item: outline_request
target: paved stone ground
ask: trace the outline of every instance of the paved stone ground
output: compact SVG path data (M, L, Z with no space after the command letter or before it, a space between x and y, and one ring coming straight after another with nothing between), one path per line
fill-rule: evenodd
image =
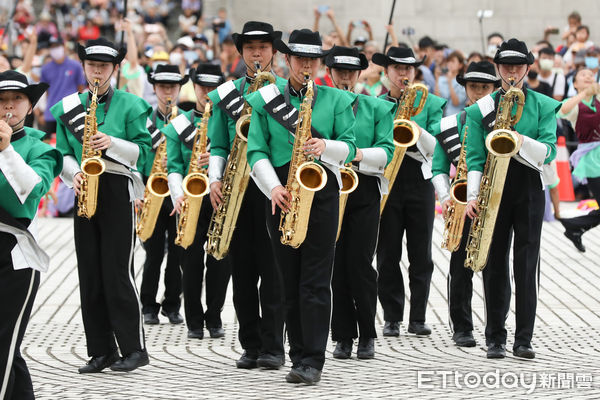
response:
M375 360L334 360L331 353L335 345L330 342L322 382L314 387L289 385L283 379L290 365L279 371L237 370L234 363L242 351L237 341L237 323L229 292L223 316L227 337L220 339L188 340L185 325L172 326L162 317L160 326L146 326L147 346L152 360L149 366L127 374L108 372L94 375L79 375L76 370L87 358L79 305L79 293L72 233L72 221L68 219L41 220L41 243L51 256L51 269L43 277L22 351L31 369L36 394L39 399L131 399L270 398L288 399L305 398L406 398L418 396L428 398L480 398L490 396L521 398L600 398L600 229L593 230L583 237L589 251L579 254L564 237L559 222L545 223L543 229L541 284L534 344L538 357L533 361L518 359L509 354L505 360L486 360L483 335L484 317L481 276L475 277L473 303L477 348L459 349L452 344L447 315L446 281L449 253L439 249L442 221L436 217L433 255L435 266L427 318L434 331L430 338L419 338L406 334L404 325L400 338L377 338ZM139 286L144 252L138 243L135 255L135 268ZM507 348L512 348L512 328L514 324L514 302L508 319L509 341ZM379 333L383 323L380 308L376 319Z

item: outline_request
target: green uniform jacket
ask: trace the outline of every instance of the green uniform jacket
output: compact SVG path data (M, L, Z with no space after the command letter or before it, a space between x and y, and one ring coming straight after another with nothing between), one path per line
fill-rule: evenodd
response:
M356 147L361 149L378 147L383 149L388 157L384 167L392 160L394 151L393 136L393 118L390 110L395 107L394 103L358 93L356 97L358 104L353 132L354 132Z
M156 152L151 148L146 159L141 172L144 176L148 177L150 174L154 160ZM169 125L165 126L165 122L162 118L158 117L154 118L157 112L155 109L148 118L155 124L156 128L166 135L164 128ZM185 114L189 120L189 115L192 111L184 111L178 108L178 115ZM169 155L170 152L168 142L167 143L167 157L170 158ZM176 137L178 136L173 129Z
M542 168L540 163L548 163L556 157L556 113L560 108L560 102L531 90L526 89L527 93L523 112L521 117L514 128L517 132L546 146L545 158L539 160L536 167ZM488 96L495 100L500 92L496 91L480 100L476 103L466 108L468 129L467 144L467 167L469 172L474 171L483 172L487 156L487 150L484 145L488 133L484 128L482 122L483 117L480 108L480 102L485 101ZM519 154L524 154L528 147L525 141Z
M432 171L433 177L440 174L444 174L449 175L450 171L451 162L448 157L448 155L441 145L436 140L436 144L433 157L432 164ZM466 122L464 126L461 123L460 118L461 112L451 116L456 118L459 137L461 144L463 141L465 128L467 127ZM438 123L434 126L432 134L436 135L440 133L440 123Z
M151 138L146 126L147 118L152 110L149 104L141 98L129 93L115 89L110 106L110 111L105 120L104 103L98 104L96 115L98 123L105 122L99 126L98 130L110 136L128 141L137 145L139 149L137 161L137 170L142 170L151 146ZM56 140L57 148L64 156L74 156L77 162L81 163L82 151L82 145L68 130L60 119L64 112L62 100L56 104L50 110L57 122ZM85 108L89 93L82 93L78 95Z
M39 139L44 136L43 132L25 126L25 136L12 142L10 146L0 153L0 200L0 206L15 218L26 218L31 220L35 217L40 200L48 191L54 179L62 171L62 156L60 152ZM23 176L28 173L27 183L15 178L18 175ZM21 164L19 157L32 169L30 171ZM28 185L32 182L39 181L34 186L26 188L23 184ZM16 183L18 189L12 186L10 182Z
M216 89L208 93L209 99L213 102L212 115L209 121L208 128L208 135L211 145L210 150L211 156L219 156L226 160L229 154L236 134L235 129L236 121L228 116L217 104L221 101L220 92ZM239 78L233 82L237 90L240 91L242 82L244 78ZM287 80L276 76L276 84L285 86ZM243 96L247 96L251 83L247 82L245 86Z
M264 108L265 102L259 91L248 96L247 100L253 108L248 138L248 161L251 168L261 159L268 159L274 167L283 166L291 160L293 145L293 137L289 131L269 115ZM337 89L324 86L318 86L317 93L317 98L313 107L311 125L326 139L341 141L347 144L349 151L345 160L339 160L345 163L351 162L355 158L356 149L353 129L355 121L352 109L353 95ZM290 96L291 105L300 110L300 99L295 96ZM280 81L276 84L280 93L284 93L287 81Z

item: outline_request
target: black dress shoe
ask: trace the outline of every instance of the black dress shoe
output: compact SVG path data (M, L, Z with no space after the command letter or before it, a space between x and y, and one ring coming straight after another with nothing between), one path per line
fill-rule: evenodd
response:
M221 327L207 327L207 329L209 332L211 338L220 338L225 336L225 332L223 328Z
M285 361L285 356L282 354L278 355L267 353L263 353L256 359L256 365L259 367L264 369L277 370L284 365Z
M151 313L145 313L143 314L144 324L149 325L154 325L159 324L160 320L159 322L158 314L156 313Z
M258 357L258 353L246 351L244 351L244 352L240 358L236 362L236 366L237 368L246 369L253 369L258 367L257 362Z
M431 328L426 324L422 322L410 322L408 326L408 332L420 336L427 336L431 334Z
M513 349L513 355L517 357L529 359L534 359L535 357L535 352L531 346L529 346L522 345L514 348Z
M290 371L286 376L285 378L287 383L299 384L303 382L295 372L293 374L293 371L298 369L302 367L299 365L293 365Z
M351 358L352 348L353 344L353 340L352 339L348 339L346 340L342 340L337 342L336 346L333 352L333 357L337 359L347 359Z
M165 312L164 309L161 313L161 314L168 317L170 323L173 324L179 324L183 323L184 319L178 311L169 312Z
M373 359L375 354L374 347L374 338L359 338L359 341L357 351L357 358L362 359Z
M188 330L187 337L193 339L203 339L204 337L204 331L201 327L201 329L192 330Z
M577 250L581 252L585 252L587 250L586 249L582 242L582 236L583 232L581 230L567 229L564 233L564 234L573 244L577 249Z
M297 380L308 385L312 385L320 381L321 377L321 371L313 367L306 365L301 365L297 368L293 368L288 375L291 375L290 379L294 382L290 382L286 376L286 381L293 383L298 383Z
M147 351L144 350L140 351L136 351L122 358L118 361L111 365L110 369L114 371L121 372L127 372L132 371L138 368L149 364L149 359Z
M503 344L495 344L493 343L488 346L487 353L487 358L490 359L498 359L505 358L506 354L505 345Z
M116 362L120 360L119 354L115 350L115 352L109 355L93 357L83 366L78 369L79 374L90 373L98 373L114 364Z
M385 321L384 327L383 330L383 336L395 336L395 337L399 336L399 325L400 323L396 321Z
M452 338L456 345L460 347L474 347L476 346L476 342L471 331L466 331L468 332L455 332Z

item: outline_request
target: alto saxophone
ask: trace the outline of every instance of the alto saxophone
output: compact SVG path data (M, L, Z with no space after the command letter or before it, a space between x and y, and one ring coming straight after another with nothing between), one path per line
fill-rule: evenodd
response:
M467 254L465 261L465 267L470 268L475 272L480 271L484 268L487 262L495 224L501 201L507 172L511 157L519 151L520 147L518 136L511 129L519 120L523 111L524 103L524 93L519 89L511 86L499 102L494 129L487 137L485 143L488 153L480 185L479 195L477 199L478 215L473 219L466 248ZM515 103L517 107L515 116L512 116L512 110Z
M249 180L250 168L247 162L247 138L252 110L247 101L236 124L236 133L229 156L222 180L222 202L212 214L207 235L207 247L206 252L218 260L222 259L227 255L233 235L241 206ZM260 71L260 64L255 63L257 73L253 83L249 88L248 93L254 92L263 86L265 82L276 83L273 73Z
M405 78L403 82L406 87L401 96L393 125L393 132L394 152L392 160L384 170L384 176L389 182L389 191L391 191L405 154L408 148L416 144L420 136L420 128L415 122L410 120L410 118L420 113L424 107L428 94L428 90L426 86L419 83L408 86L409 80ZM380 213L383 213L388 198L388 194L382 196ZM422 93L419 104L415 107L414 105L418 92Z
M306 155L304 148L305 143L312 138L311 130L313 90L313 81L309 79L309 75L305 74L304 78L307 86L307 91L304 99L300 106L288 176L286 187L291 196L290 208L287 212L282 211L281 214L279 230L282 232L281 243L297 248L305 241L314 193L322 189L327 181L327 176L323 167L315 162L313 155Z
M102 154L102 150L94 150L91 143L91 138L97 134L97 121L96 117L97 101L99 85L99 79L95 79L93 83L92 97L84 122L84 131L82 141L82 155L81 162L82 180L78 196L78 215L89 219L95 214L97 206L97 199L99 180L100 175L105 172L105 163L101 158Z
M163 202L164 198L170 194L168 183L167 170L165 164L167 157L167 153L166 140L163 140L156 150L150 174L145 189L143 204L139 213L136 231L141 241L145 241L152 236ZM171 113L169 118L169 122L173 120L177 115L177 106L172 104L170 97L167 101L167 109L171 109Z
M451 252L458 250L461 242L465 219L464 213L467 202L467 184L466 147L467 129L466 127L464 135L455 177L450 187L450 205L447 211L447 215L445 221L443 236L441 247L445 248Z
M185 195L177 228L177 234L174 243L186 249L194 242L198 220L204 196L209 193L209 180L207 176L198 165L201 154L206 152L207 146L207 128L211 110L211 102L207 100L201 122L197 128L192 152L188 172L182 183L183 190Z

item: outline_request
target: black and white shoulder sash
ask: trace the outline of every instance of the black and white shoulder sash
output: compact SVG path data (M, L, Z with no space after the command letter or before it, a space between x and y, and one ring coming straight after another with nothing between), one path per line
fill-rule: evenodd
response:
M245 103L243 96L235 86L233 81L228 81L217 87L217 92L221 100L216 105L231 118L236 122L239 118Z
M82 144L85 122L86 110L79 97L79 93L76 92L62 99L63 113L60 118L64 125L75 138Z
M498 101L495 101L491 95L488 95L477 101L478 106L480 111L482 115L482 123L484 130L488 133L492 131L495 123L496 115L496 110L498 102L502 94L498 93L496 97L497 97Z
M445 152L449 161L456 166L460 155L461 144L460 139L460 134L458 130L458 123L456 114L442 118L440 125L441 132L436 136L437 141Z
M151 136L152 142L152 151L156 151L156 150L161 143L165 140L164 136L156 126L153 122L151 118L148 117L147 120L146 126Z
M192 150L194 143L194 138L196 134L196 127L192 123L186 116L185 114L181 114L171 121L171 123L177 134L180 140L188 149Z

